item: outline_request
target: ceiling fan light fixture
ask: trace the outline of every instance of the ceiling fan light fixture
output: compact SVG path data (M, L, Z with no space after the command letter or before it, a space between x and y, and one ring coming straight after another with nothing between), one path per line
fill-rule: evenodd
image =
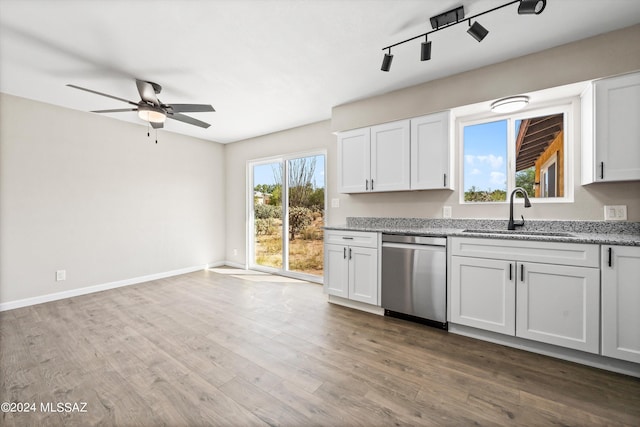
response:
M529 97L525 96L514 96L500 99L496 101L491 104L491 111L495 113L508 113L516 111L521 109L527 106L529 102Z
M518 9L518 14L534 14L538 15L543 11L546 6L546 0L521 0Z
M138 114L141 119L153 123L164 123L166 119L166 115L163 111L159 109L155 109L150 107L140 106L139 109Z

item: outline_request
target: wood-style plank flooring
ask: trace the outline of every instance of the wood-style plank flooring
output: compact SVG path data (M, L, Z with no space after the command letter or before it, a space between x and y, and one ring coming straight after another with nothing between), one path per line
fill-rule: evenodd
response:
M327 303L320 285L275 280L272 276L235 275L231 269L220 272L204 271L0 313L0 401L36 403L36 413L1 413L0 425L35 426L162 426L385 426L418 425L438 426L495 425L543 426L640 425L640 380L638 379L456 335L404 321L360 312ZM86 412L42 412L41 403L55 409L57 403L86 403Z

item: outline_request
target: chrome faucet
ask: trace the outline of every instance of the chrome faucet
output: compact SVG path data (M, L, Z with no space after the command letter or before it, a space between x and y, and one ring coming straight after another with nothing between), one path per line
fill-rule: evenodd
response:
M524 226L524 218L521 214L522 222L515 222L513 216L513 206L515 193L520 192L524 197L524 207L527 208L532 207L527 193L525 189L521 187L517 187L511 192L510 199L510 212L508 226L508 230L515 230L517 226Z

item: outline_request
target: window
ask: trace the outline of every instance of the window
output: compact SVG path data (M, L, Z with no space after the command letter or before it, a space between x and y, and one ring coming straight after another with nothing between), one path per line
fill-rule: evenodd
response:
M511 191L518 186L524 188L531 197L545 202L562 201L569 201L568 182L571 175L568 170L568 160L567 125L569 118L570 106L564 106L511 115L497 119L493 117L470 121L460 120L460 129L462 160L462 182L461 203L506 202Z

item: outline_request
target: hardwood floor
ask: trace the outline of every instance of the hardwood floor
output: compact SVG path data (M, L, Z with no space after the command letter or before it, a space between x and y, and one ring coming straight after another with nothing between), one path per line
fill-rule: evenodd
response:
M545 426L640 425L640 379L633 378L468 338L400 320L363 313L327 303L320 285L280 280L269 276L245 276L204 271L0 313L0 402L36 403L35 413L2 413L2 426L62 425L67 426L112 425L131 426L190 425L252 426L279 425L285 426L500 425ZM55 412L57 403L86 403L86 412ZM244 272L228 269L222 273Z

